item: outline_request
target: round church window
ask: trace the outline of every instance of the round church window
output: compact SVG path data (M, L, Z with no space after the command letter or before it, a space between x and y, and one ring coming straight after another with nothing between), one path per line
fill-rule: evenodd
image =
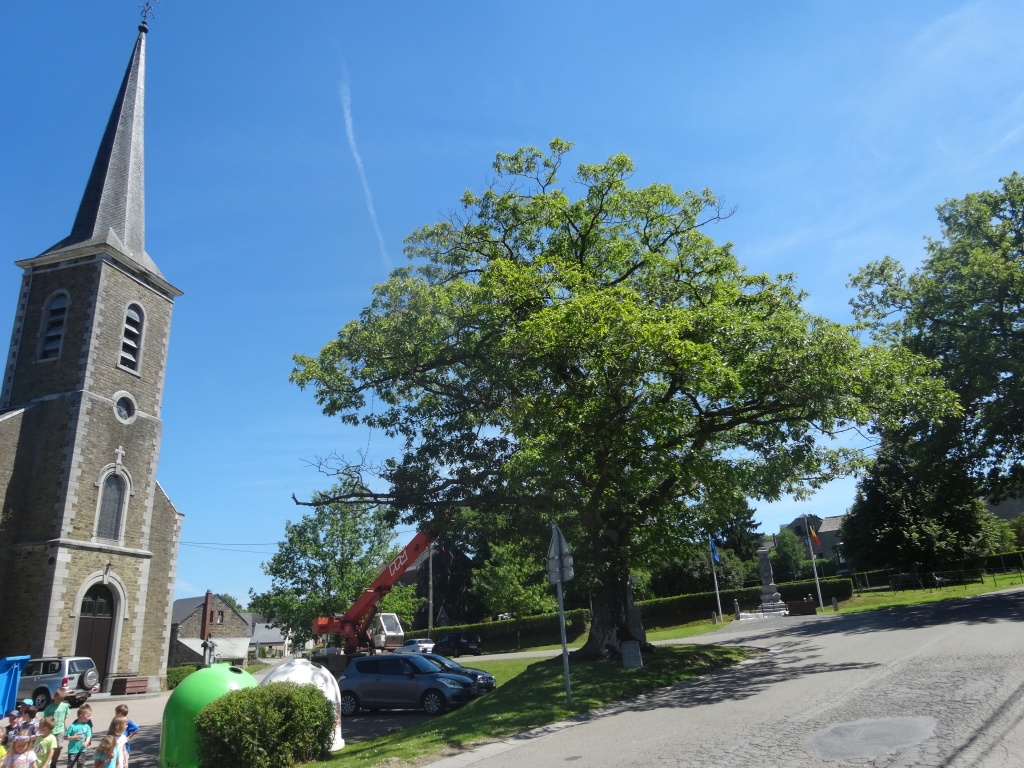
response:
M116 402L115 409L117 417L124 422L130 422L135 414L135 403L128 397L121 397Z

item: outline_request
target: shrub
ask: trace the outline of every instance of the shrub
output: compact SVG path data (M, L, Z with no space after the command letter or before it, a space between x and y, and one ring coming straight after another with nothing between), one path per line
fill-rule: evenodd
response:
M828 578L820 580L822 600L826 603L830 603L833 597L840 601L850 599L853 594L853 584L850 578ZM817 592L814 579L778 584L778 589L784 600L793 601L804 599L809 593L817 601Z
M674 626L709 618L712 611L717 612L718 608L715 591L712 591L638 602L645 629ZM733 613L733 600L738 600L742 606L748 607L752 604L759 604L761 595L761 587L750 587L730 590L721 590L720 595L723 613Z
M336 719L335 707L316 686L284 682L230 692L205 706L195 719L197 747L200 767L209 768L289 768L295 764L317 759L331 746Z
M176 667L168 668L166 675L166 683L169 690L174 688L178 685L188 676L197 670L196 666L187 665Z
M515 644L517 636L517 623L514 619L481 623L434 628L434 638L439 639L449 632L461 632L479 635L485 651L488 644L499 645ZM558 613L553 613L522 618L517 622L523 645L550 644L561 642ZM590 620L590 613L588 609L578 609L565 612L567 639L571 642L587 632Z

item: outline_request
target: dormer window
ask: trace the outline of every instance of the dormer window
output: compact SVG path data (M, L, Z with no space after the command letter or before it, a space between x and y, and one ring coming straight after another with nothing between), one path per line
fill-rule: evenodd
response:
M120 361L120 365L132 371L138 372L141 356L144 315L142 308L137 304L130 304L127 310L124 323Z
M39 353L39 360L47 360L56 359L60 354L63 336L66 324L66 317L69 304L68 295L63 291L53 296L47 304L43 313L42 329Z

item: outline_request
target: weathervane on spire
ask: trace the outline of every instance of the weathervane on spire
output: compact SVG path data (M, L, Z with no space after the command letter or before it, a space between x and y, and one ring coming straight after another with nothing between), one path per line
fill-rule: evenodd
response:
M146 0L146 2L138 6L141 10L142 21L139 27L140 32L148 32L148 27L147 20L150 18L155 18L154 3L159 3L161 0Z

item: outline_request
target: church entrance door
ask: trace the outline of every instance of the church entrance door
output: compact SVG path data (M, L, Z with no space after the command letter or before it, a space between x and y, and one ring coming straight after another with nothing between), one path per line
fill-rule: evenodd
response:
M96 665L101 685L106 678L108 669L112 632L114 599L110 590L102 584L96 584L87 591L80 607L79 627L75 655L91 657Z

